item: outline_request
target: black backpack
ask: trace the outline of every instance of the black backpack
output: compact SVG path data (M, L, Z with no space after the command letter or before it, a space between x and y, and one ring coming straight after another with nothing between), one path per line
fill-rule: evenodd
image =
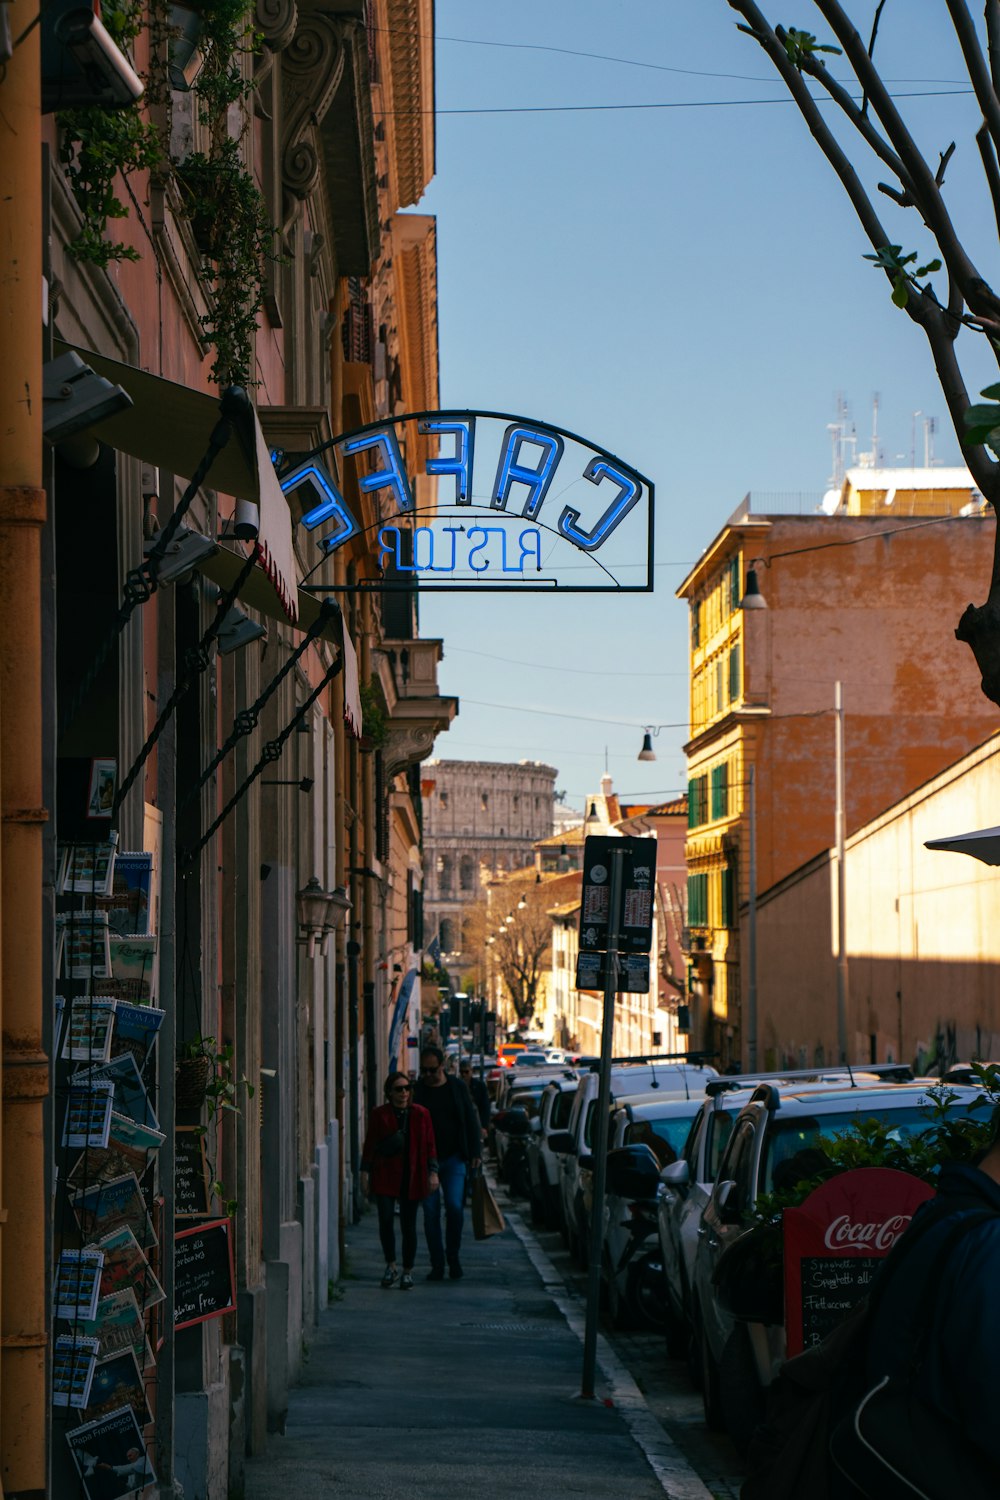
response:
M754 1434L747 1456L748 1475L741 1489L742 1500L846 1500L868 1495L873 1500L949 1499L960 1494L963 1500L988 1500L997 1493L995 1478L984 1488L975 1459L965 1455L969 1470L956 1490L956 1462L961 1446L949 1422L915 1398L908 1386L923 1357L932 1320L933 1296L926 1303L924 1329L905 1380L881 1382L873 1392L865 1372L868 1340L879 1293L900 1263L945 1217L938 1213L913 1226L899 1241L883 1267L873 1289L822 1342L787 1361L768 1391L766 1419ZM956 1243L969 1229L998 1216L987 1209L961 1213L934 1259L927 1287L940 1288L942 1270ZM905 1471L912 1464L913 1484Z

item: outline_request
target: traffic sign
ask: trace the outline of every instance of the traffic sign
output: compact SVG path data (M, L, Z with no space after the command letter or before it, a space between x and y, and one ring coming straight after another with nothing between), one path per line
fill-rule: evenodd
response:
M648 954L619 954L617 980L615 987L616 993L648 993L650 986L650 960ZM576 988L594 991L604 991L607 975L607 957L605 953L580 950L577 957Z
M652 944L652 926L657 844L654 838L590 836L585 839L579 937L581 949L593 952L607 951L610 913L610 850L624 851L620 902L618 914L618 947L621 954L649 954Z

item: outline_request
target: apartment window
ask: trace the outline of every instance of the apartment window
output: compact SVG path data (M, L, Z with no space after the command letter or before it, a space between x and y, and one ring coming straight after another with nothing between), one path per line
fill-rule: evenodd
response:
M735 867L731 864L725 867L721 873L720 905L721 927L732 928L736 926L736 890Z
M729 676L729 696L730 702L738 701L741 695L740 686L740 649L739 644L734 644L730 649L728 662Z
M692 829L700 826L707 821L708 796L707 777L703 775L688 781L688 827Z
M715 712L722 712L727 702L724 696L725 675L724 674L724 659L720 656L715 662Z
M725 762L713 768L710 774L711 786L711 814L712 820L728 816L729 810L728 777L728 763Z
M740 597L740 562L738 554L730 562L727 572L728 602L728 613L733 613L738 609Z
M708 877L706 873L688 875L687 885L688 901L688 922L690 926L704 927L708 925Z
M699 602L694 602L691 606L690 614L691 622L691 644L692 648L696 648L700 646L701 642L701 607Z
M482 810L487 810L488 806L488 795L486 792L482 792L480 798Z

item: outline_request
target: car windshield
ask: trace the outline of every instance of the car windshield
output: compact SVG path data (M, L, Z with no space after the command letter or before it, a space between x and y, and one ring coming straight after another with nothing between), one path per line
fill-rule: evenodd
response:
M529 1118L535 1118L539 1112L541 1096L541 1090L517 1090L512 1093L508 1108L521 1108L525 1110Z
M679 1158L688 1134L691 1122L699 1107L699 1100L693 1100L690 1113L674 1113L660 1118L648 1117L633 1121L628 1127L625 1134L625 1144L643 1144L649 1147L661 1167L667 1166Z
M818 1141L831 1139L862 1118L878 1118L890 1125L890 1137L902 1140L927 1130L931 1123L926 1105L891 1108L866 1108L813 1116L804 1114L776 1121L766 1139L758 1180L760 1193L793 1187L804 1176L812 1176L815 1169L810 1150Z
M571 1090L560 1090L552 1107L550 1120L551 1128L556 1130L563 1129L569 1121L574 1096Z

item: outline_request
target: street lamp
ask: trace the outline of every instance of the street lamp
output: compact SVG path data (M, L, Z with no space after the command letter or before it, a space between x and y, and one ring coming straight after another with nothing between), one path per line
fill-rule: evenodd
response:
M757 564L767 567L769 563L768 559L760 557L751 559L747 572L745 591L739 607L743 610L759 610L768 608L767 603L760 589L757 572Z

